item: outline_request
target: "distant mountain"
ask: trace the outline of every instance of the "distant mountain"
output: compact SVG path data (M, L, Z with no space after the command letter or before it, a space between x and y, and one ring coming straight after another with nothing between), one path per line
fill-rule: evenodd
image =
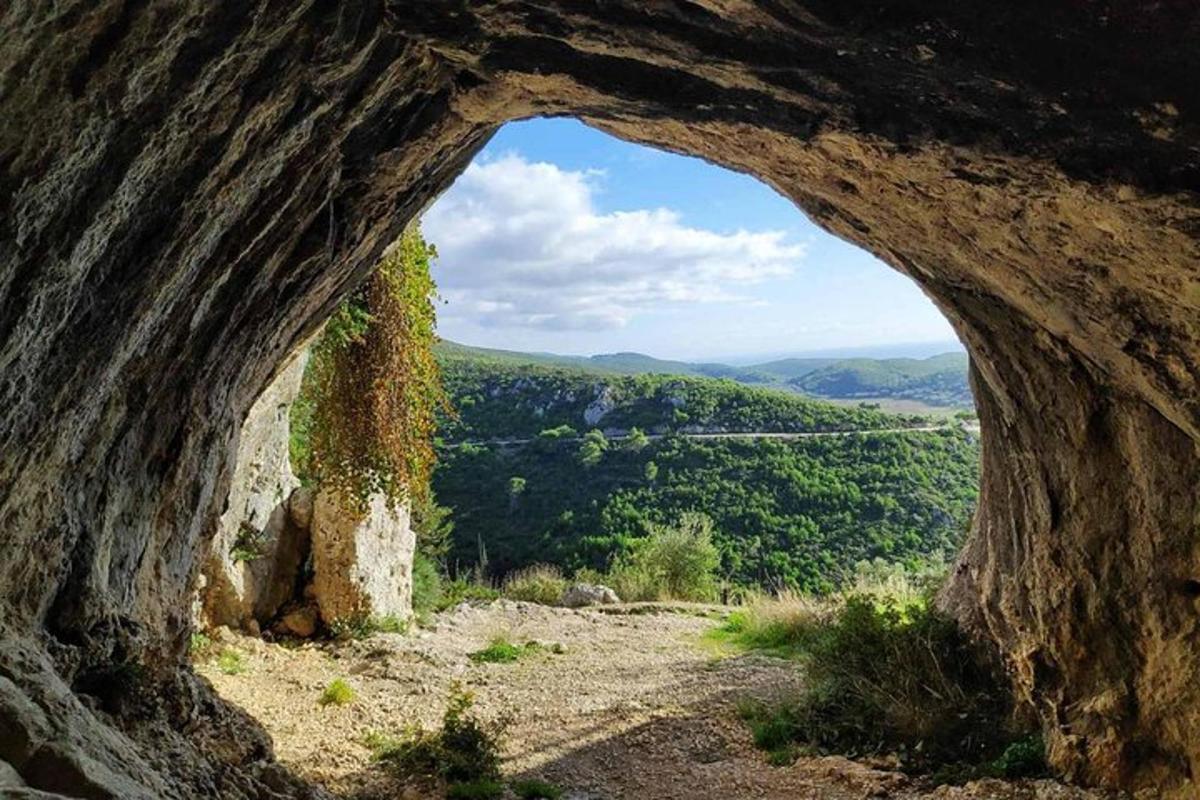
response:
M968 359L966 353L949 353L925 359L847 359L805 373L789 380L789 384L806 393L818 396L844 399L865 398L885 398L917 400L934 405L951 406L969 406L973 403L967 379Z
M837 363L840 359L828 358L787 358L744 367L746 369L758 373L765 373L783 382L787 382Z
M628 352L583 356L531 353L475 347L444 341L437 346L440 357L486 361L514 366L529 364L572 368L603 375L636 375L653 374L724 378L752 386L781 388L824 399L839 400L908 400L931 406L971 409L973 402L967 379L968 356L960 351L922 359L904 358L785 358L742 367L713 362L699 363L660 359L640 353Z

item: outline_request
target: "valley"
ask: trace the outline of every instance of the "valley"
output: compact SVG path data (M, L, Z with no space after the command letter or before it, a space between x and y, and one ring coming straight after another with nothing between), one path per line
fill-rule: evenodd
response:
M794 357L741 366L712 362L691 362L660 359L634 352L581 356L530 353L474 347L443 340L436 348L442 361L487 362L498 366L555 367L599 375L669 375L727 379L752 387L779 389L826 401L877 404L894 413L951 413L973 411L974 403L967 380L968 358L964 352L950 352L926 358Z
M604 372L514 353L499 356L455 346L438 354L453 411L439 427L438 461L432 483L437 503L449 509L455 530L446 562L461 569L483 567L496 578L539 562L568 571L604 570L637 547L658 526L670 524L686 513L700 513L712 520L725 591L752 587L827 592L850 583L860 562L879 561L916 568L949 562L958 551L976 501L980 436L969 418L889 414L877 408L841 406L786 391L696 375Z

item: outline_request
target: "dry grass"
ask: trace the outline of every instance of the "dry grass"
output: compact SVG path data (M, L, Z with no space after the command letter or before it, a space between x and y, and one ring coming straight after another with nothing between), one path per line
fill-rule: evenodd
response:
M500 592L509 599L536 603L553 606L558 604L567 588L568 582L558 567L545 564L535 564L510 573L505 579Z

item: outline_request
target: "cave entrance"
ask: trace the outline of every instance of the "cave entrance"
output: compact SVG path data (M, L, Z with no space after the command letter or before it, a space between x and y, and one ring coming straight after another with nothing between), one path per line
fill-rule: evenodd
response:
M440 287L438 359L453 411L442 417L430 497L415 498L401 516L337 528L320 489L302 486L313 445L315 363L294 362L256 404L243 434L231 505L253 515L270 507L257 540L269 546L233 566L219 551L206 567L205 622L247 629L277 642L329 637L340 666L336 675L272 645L208 641L198 667L229 698L265 720L285 763L308 775L306 764L332 757L342 767L324 776L337 789L389 776L365 766L362 714L379 727L371 741L402 737L401 720L434 727L453 673L471 685L482 712L496 717L513 696L524 698L510 716L519 741L508 769L557 780L607 753L638 764L635 735L661 742L699 734L715 752L731 748L733 734L696 731L731 714L713 696L712 680L740 682L731 692L749 703L797 690L797 672L785 662L749 669L736 659L693 680L671 674L712 657L697 641L718 646L724 614L793 614L802 607L839 608L832 593L852 590L911 611L956 556L968 529L978 490L979 444L963 351L939 311L908 279L813 226L786 200L755 180L691 159L622 142L571 120L518 122L502 130L420 220L421 240L404 252L439 254L431 270ZM312 686L315 703L355 706L355 717L300 716L280 726L273 699L285 677ZM440 669L416 667L403 673L369 668L350 639L361 636L381 664L412 658L415 646L429 649ZM663 712L661 723L633 732L619 719L632 702ZM342 336L354 299L338 310L314 351ZM274 436L278 458L265 455L286 405L296 393L287 436ZM383 590L390 579L411 599L416 622ZM241 610L227 618L238 585L257 596ZM664 756L675 772L699 768L687 753ZM360 618L345 596L358 590L372 612ZM221 520L242 535L256 520ZM666 714L665 699L688 706L686 715ZM590 734L583 747L557 728ZM356 548L355 558L336 561L331 555ZM275 480L263 474L264 464L283 470ZM737 769L765 770L753 757ZM752 600L776 592L786 600Z
M199 4L162 13L161 4L17 5L0 17L3 168L0 223L0 519L6 540L0 578L7 763L36 787L92 796L186 796L229 787L231 796L252 795L264 743L237 736L226 719L205 747L185 739L210 697L177 662L186 644L197 563L224 508L240 427L254 401L418 212L447 186L499 125L516 118L571 114L624 139L687 153L763 179L826 228L915 279L949 319L972 355L972 381L985 438L979 514L943 605L1007 656L1016 686L1042 713L1052 762L1080 780L1193 794L1200 763L1200 652L1194 642L1200 422L1196 284L1197 242L1194 4L1114 4L1100 14L1085 3L827 3L795 3L302 4L284 13L247 3L232 11ZM121 737L70 688L91 676L148 674L162 703L124 709Z
M744 588L825 591L851 583L857 564L952 562L969 525L978 485L978 439L966 355L945 318L912 281L813 225L788 201L757 180L690 158L622 141L569 118L510 122L421 219L423 234L436 247L442 367L458 417L444 426L434 493L454 520L453 544L444 557L451 570L510 584L531 568L539 575L583 569L593 581L653 530L691 512L714 521L725 598ZM656 590L627 587L644 600Z

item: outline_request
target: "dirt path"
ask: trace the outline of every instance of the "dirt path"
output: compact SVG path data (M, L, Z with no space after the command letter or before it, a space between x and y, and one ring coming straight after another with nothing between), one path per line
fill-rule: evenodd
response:
M1007 798L1033 800L1099 797L1049 782L1014 784L987 782L960 789L928 790L898 774L876 770L839 758L802 759L790 767L768 767L734 712L739 698L765 698L794 689L800 679L793 664L764 656L721 657L702 637L715 623L695 613L599 613L499 601L485 607L462 606L439 617L432 628L405 635L381 634L364 641L335 645L305 645L295 650L242 638L226 640L246 655L246 672L227 676L211 661L198 666L223 695L255 715L275 738L277 757L292 769L347 798L415 798L372 765L362 739L366 731L395 732L416 721L431 727L440 717L451 682L458 681L475 693L480 716L512 718L505 744L505 777L539 777L565 787L569 800L679 800L925 798ZM502 632L514 640L559 644L512 664L475 664L467 657ZM334 678L345 678L358 695L351 705L321 707L316 700Z

